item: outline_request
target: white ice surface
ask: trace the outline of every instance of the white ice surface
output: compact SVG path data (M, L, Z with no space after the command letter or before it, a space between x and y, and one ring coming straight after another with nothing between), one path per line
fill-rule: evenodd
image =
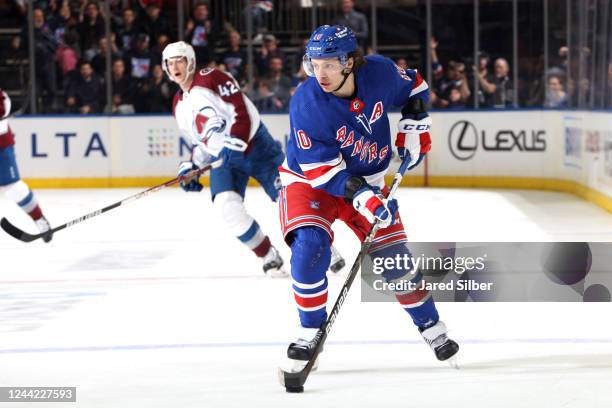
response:
M235 241L212 210L207 191L197 195L168 189L59 232L50 246L40 242L24 244L0 232L0 386L77 386L77 403L0 405L23 407L293 407L562 407L610 408L612 404L612 305L599 303L440 303L437 308L461 348L458 371L436 361L402 310L394 304L360 303L358 279L330 335L318 372L310 376L304 394L286 394L277 382L276 371L297 321L289 280L273 280L262 277L260 261ZM401 189L399 194L402 215L411 241L611 241L612 215L571 195L543 192L442 189ZM41 190L36 193L51 223L59 224L121 199L141 190L114 189L110 190ZM248 189L247 205L288 261L289 251L281 242L276 209L260 189ZM336 244L351 264L359 245L346 226L336 225ZM0 215L34 233L34 224L11 203L0 198ZM344 277L330 276L330 304L335 297Z

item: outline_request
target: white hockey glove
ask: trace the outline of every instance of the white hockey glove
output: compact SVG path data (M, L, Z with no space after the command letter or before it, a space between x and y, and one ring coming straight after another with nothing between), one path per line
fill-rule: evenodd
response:
M398 132L395 145L396 145L399 157L403 160L407 156L410 161L407 169L411 169L417 166L431 149L431 143L430 130L432 122L430 117L427 116L419 120L407 117L402 118L398 124Z

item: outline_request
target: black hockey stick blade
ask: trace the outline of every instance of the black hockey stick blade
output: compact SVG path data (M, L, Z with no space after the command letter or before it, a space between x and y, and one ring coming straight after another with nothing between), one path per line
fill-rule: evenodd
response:
M11 223L7 219L3 217L0 221L0 226L6 233L19 240L23 242L30 242L38 239L43 237L52 232L53 231L44 232L46 233L32 234L28 233L18 228Z

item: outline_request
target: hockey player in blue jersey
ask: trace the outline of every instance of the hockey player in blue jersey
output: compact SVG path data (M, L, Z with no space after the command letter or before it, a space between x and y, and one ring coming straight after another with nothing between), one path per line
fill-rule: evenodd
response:
M402 115L395 144L400 158L409 160L409 170L419 164L431 146L429 131L431 120L425 109L428 98L428 86L416 70L399 68L391 60L378 55L363 57L358 50L354 35L349 28L338 26L321 26L313 32L306 48L303 65L310 78L299 87L291 101L290 114L291 136L288 141L286 158L280 170L282 184L280 207L281 226L287 243L291 248L291 271L293 290L301 325L296 341L290 344L287 353L294 370L300 370L312 355L316 331L326 319L327 284L326 271L333 239L332 223L339 218L363 241L374 221L378 220L380 228L375 236L369 253L370 257L390 257L410 255L396 200L386 200L381 193L385 191L384 180L392 155L391 134L387 112L392 107L401 107ZM387 269L382 276L388 281L411 280L417 290L398 292L394 294L439 360L447 360L456 354L459 348L456 342L448 338L445 325L439 318L433 299L427 290L420 289L421 273L410 269Z

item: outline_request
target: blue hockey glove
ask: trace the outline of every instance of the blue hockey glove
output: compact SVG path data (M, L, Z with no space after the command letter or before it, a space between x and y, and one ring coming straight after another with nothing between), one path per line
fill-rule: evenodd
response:
M228 137L224 139L223 147L218 157L223 159L223 167L235 167L243 163L245 159L244 156L244 152L247 148L248 144L241 139L234 137Z
M180 186L184 191L189 192L199 192L203 189L203 185L199 181L199 177L192 177L192 178L184 180L180 182ZM198 169L198 168L193 162L189 161L182 161L179 165L178 177L183 176L189 173L190 171Z
M380 228L385 228L395 223L397 218L398 208L398 204L396 199L388 200L380 193L380 190L366 185L356 192L353 198L353 205L356 210L365 217L371 224L378 220Z

